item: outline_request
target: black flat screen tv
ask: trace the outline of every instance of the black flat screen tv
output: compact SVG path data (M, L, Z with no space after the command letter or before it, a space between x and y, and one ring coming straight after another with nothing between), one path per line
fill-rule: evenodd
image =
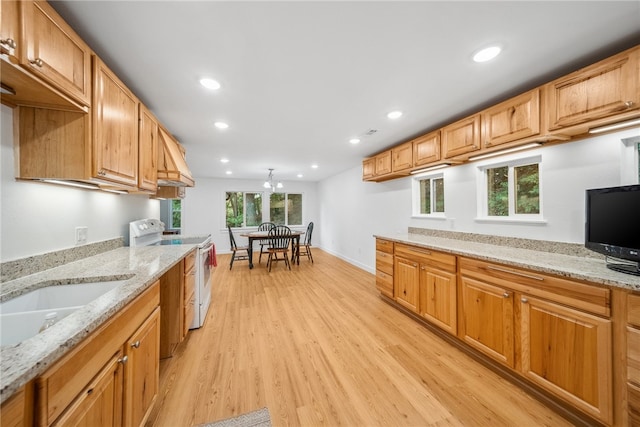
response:
M640 184L624 186L586 190L585 247L591 250L622 261L617 262L607 259L607 267L613 270L631 274L640 275Z

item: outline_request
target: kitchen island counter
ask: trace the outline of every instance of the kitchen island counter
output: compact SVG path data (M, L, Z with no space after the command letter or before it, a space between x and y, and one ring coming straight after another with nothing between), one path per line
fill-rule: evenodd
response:
M115 314L133 300L171 268L196 249L196 245L173 245L169 246L122 247L17 279L1 283L0 302L46 286L64 285L70 283L84 283L117 280L125 280L122 284L64 318L45 331L18 344L0 347L0 403L4 402L23 386L43 372Z

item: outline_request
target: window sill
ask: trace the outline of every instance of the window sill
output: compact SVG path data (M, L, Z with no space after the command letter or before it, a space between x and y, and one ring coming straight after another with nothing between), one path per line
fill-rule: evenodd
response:
M447 218L446 216L442 215L412 215L411 219L421 219L440 220L446 220Z
M473 221L480 223L501 223L518 224L541 225L547 225L547 220L540 218L541 219L525 218L503 217L476 217Z

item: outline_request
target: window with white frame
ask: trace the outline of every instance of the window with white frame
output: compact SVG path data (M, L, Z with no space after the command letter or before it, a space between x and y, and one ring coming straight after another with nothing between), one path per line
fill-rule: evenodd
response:
M262 217L262 204L263 192L226 192L225 204L226 214L226 227L245 227L258 226L263 222Z
M169 218L170 222L169 227L171 229L181 229L181 199L171 199L168 204L169 210Z
M303 225L302 212L302 194L296 193L271 193L269 200L269 221L277 224L281 224L289 226Z
M442 173L437 174L425 175L414 177L412 184L413 194L413 216L438 216L443 217L445 212L444 178Z
M480 174L479 185L479 218L498 219L502 218L526 220L542 220L541 188L540 181L540 171L541 155L504 162L484 165L479 167Z

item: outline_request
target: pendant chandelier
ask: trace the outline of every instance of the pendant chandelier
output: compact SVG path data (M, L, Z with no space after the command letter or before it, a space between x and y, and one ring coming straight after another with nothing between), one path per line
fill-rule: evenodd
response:
M273 168L269 168L269 173L266 181L264 182L263 187L268 189L269 187L273 193L274 191L275 193L276 188L280 189L284 187L283 186L282 182L278 181L277 184L274 184L273 177Z

